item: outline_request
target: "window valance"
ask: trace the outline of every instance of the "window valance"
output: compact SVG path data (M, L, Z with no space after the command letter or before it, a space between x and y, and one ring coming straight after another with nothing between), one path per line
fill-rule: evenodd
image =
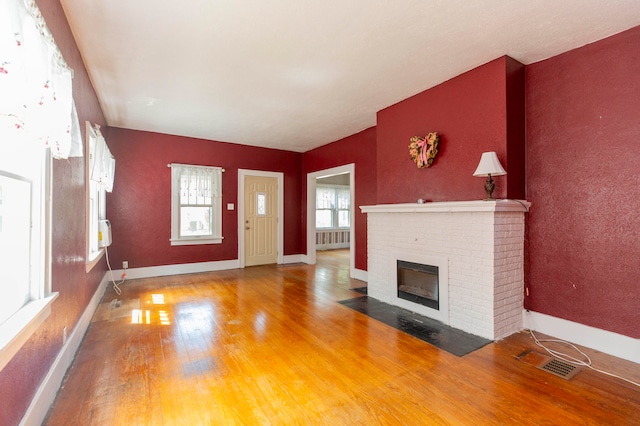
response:
M72 83L73 71L68 67L51 34L34 0L17 0L0 2L0 94L0 135L25 143L37 143L51 147L53 158L67 158L71 156L82 156L82 145L78 120L72 96Z
M100 185L100 187L108 192L112 192L115 173L115 159L111 153L105 140L100 130L100 126L96 124L90 127L89 135L90 151L91 153L89 161L90 173L90 179Z

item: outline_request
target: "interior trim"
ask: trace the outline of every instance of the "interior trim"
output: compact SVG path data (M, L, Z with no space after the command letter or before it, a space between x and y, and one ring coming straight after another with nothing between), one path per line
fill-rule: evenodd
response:
M100 284L72 332L63 346L37 391L19 425L41 425L45 418L51 405L54 401L66 373L72 362L88 328L94 313L103 296L109 282L107 272L102 279Z
M591 348L607 354L634 362L640 364L640 339L636 339L616 333L536 312L523 310L523 322L524 328L529 329L552 336L555 338Z

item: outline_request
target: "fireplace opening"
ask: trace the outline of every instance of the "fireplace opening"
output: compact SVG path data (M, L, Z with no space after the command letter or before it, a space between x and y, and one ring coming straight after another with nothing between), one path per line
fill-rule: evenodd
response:
M434 309L439 310L439 275L437 266L427 265L399 260L397 260L397 284L398 298L421 304Z

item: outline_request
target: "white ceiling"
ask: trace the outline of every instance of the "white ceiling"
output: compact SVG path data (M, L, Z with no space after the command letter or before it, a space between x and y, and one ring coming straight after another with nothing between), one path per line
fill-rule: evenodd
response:
M109 126L111 126L303 152L374 126L377 111L505 54L527 65L640 25L640 0L199 0L61 0Z

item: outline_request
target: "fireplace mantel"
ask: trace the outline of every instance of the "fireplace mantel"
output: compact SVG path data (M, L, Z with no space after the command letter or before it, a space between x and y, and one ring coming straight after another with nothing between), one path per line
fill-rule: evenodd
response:
M521 200L469 201L433 202L361 206L361 211L367 214L368 228L368 296L435 319L453 327L487 338L497 340L522 329L524 277L524 217L530 206L529 202ZM397 294L397 260L438 266L440 273L440 289L441 297L439 310L399 298Z
M531 204L523 200L514 200L500 199L502 200L483 201L485 200L463 201L433 202L426 202L422 204L417 203L383 204L359 207L363 213L380 213L385 212L408 213L449 212L526 212Z

